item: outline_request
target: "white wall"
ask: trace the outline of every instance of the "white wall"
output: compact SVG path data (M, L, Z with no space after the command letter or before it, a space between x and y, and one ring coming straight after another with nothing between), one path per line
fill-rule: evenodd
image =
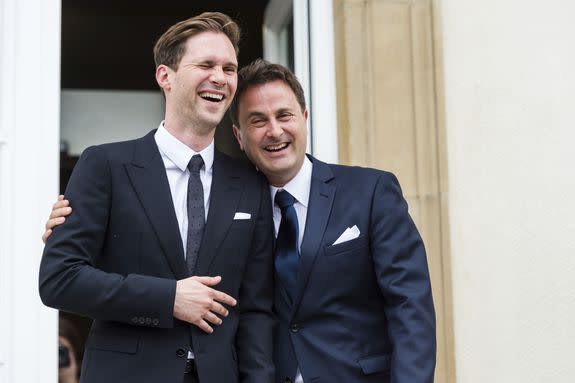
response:
M38 293L38 267L42 250L40 237L49 207L57 194L58 162L60 63L60 0L0 0L0 313L0 383L57 382L57 311L42 306Z
M575 24L575 3L570 0L533 1L529 0L441 0L439 8L443 33L449 184L449 200L452 253L457 382L524 383L574 382L575 312Z
M157 128L164 115L164 102L160 91L105 91L83 90L63 90L61 97L61 138L69 144L69 154L78 155L89 146L103 143L133 139L144 135L153 129Z

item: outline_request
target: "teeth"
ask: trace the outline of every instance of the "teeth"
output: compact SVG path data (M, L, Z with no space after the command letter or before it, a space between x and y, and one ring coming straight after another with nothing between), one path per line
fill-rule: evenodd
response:
M201 94L200 92L200 97L205 98L211 99L215 100L220 101L223 99L223 95L209 92L202 92Z
M288 146L288 143L279 143L281 144L271 145L266 146L266 150L273 151L277 151L282 149Z

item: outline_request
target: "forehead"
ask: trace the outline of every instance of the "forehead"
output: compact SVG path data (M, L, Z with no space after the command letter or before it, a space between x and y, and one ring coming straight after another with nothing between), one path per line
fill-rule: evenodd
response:
M250 86L241 94L238 105L241 114L242 109L255 110L267 108L274 105L274 109L277 108L297 107L299 110L299 105L294 92L286 83L280 80L276 80L265 83Z
M183 58L196 60L203 59L203 60L208 59L214 60L215 59L237 63L236 53L232 43L224 33L212 31L205 31L189 37L185 43L185 50Z

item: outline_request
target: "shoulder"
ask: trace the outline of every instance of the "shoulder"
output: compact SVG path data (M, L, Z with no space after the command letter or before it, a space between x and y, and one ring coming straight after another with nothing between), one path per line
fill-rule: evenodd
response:
M151 132L145 136L135 139L101 144L91 146L85 149L80 158L90 157L91 158L98 158L114 162L125 162L129 161L134 157L134 153L137 147L147 148L151 148L155 147L155 143L152 132Z
M325 168L330 170L336 182L348 185L353 184L364 184L362 185L371 184L398 184L397 178L393 173L388 171L367 167L332 164L325 163L314 158L313 160L314 167Z
M256 169L253 164L246 159L240 158L234 158L218 150L216 150L214 154L214 165L216 169L229 173L229 174L237 177L250 179L265 180L263 174Z

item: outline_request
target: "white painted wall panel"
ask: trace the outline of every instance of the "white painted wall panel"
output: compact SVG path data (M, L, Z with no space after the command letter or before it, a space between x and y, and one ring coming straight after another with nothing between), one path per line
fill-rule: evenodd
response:
M444 55L446 121L448 145L450 222L451 226L457 382L511 383L575 382L575 366L572 355L575 342L575 165L575 100L575 49L575 2L564 0L535 1L503 0L440 0L439 4L442 22Z

